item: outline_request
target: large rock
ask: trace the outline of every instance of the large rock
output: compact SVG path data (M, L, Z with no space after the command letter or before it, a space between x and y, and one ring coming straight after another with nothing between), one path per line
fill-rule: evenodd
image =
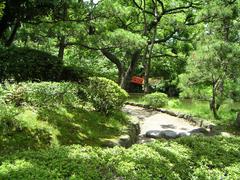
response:
M159 139L161 138L170 139L174 139L180 137L189 136L193 134L208 134L209 132L204 128L196 128L198 129L194 129L190 131L182 131L166 130L151 130L146 132L146 137L149 138Z
M191 134L208 134L209 133L206 129L201 127L201 128L194 129L189 132Z
M167 110L164 112L172 116L177 117L178 115L178 114L172 111L168 110Z
M176 138L180 136L179 133L171 130L151 130L146 132L146 137L150 138L159 139L159 138L172 139Z
M126 134L127 135L124 135L120 136L118 144L119 143L121 146L126 147L130 147L132 144L131 140L132 141L130 136Z

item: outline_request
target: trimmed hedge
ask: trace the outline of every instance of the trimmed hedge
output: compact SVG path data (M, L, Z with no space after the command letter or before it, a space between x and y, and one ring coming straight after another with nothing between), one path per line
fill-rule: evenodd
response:
M198 137L189 137L167 142L157 142L146 145L136 145L128 149L117 147L110 149L105 149L92 147L72 146L56 148L43 151L29 151L5 157L0 157L0 179L64 179L93 179L97 180L106 179L156 180L162 179L171 180L185 179L183 180L198 179L210 180L215 179L239 179L240 175L240 138L233 137L229 138L217 137Z
M62 71L63 65L63 61L56 57L48 53L33 49L27 48L18 48L16 47L12 48L6 49L0 52L0 81L8 80L9 79L13 79L18 82L30 80L31 81L52 81L59 80Z
M167 95L163 93L156 92L154 93L148 94L143 97L143 99L146 105L148 105L155 108L158 108L166 106L168 102L168 97Z
M107 114L115 110L120 110L126 100L128 96L127 92L121 88L118 84L113 81L106 78L100 77L91 77L89 79L88 94L89 100L93 105L94 108L98 111Z

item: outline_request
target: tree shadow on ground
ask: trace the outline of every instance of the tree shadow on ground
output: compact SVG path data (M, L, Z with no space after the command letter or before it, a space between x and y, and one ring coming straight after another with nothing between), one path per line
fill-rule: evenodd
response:
M118 137L122 133L121 130L127 123L126 117L125 117L120 113L116 113L115 115L107 117L96 112L89 112L79 108L70 107L64 109L64 113L56 109L53 110L45 109L42 116L39 117L41 120L46 121L59 131L59 133L57 136L60 145L69 145L76 144L97 146L101 146L101 139L105 138L110 139Z

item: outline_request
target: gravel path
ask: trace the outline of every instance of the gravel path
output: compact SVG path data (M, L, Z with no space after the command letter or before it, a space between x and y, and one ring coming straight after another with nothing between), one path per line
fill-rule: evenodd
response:
M140 137L145 138L147 133L150 132L166 132L172 134L177 134L190 135L189 131L190 132L198 131L199 127L191 124L185 120L181 118L179 118L163 113L156 111L150 110L143 108L135 106L130 105L126 105L125 107L124 105L123 111L126 112L132 116L134 116L140 119L141 121L140 125L141 131Z

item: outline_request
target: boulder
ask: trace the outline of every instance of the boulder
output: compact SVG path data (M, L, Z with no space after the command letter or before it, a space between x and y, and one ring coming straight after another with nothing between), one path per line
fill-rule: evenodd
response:
M120 146L119 142L117 141L119 140L113 139L106 139L102 141L102 146L105 147L111 147L111 148L116 146Z
M166 113L172 116L177 117L178 115L178 114L172 111L166 110Z
M179 138L180 137L190 136L192 134L188 132L179 132L178 136L179 134Z
M208 134L209 133L206 129L201 127L201 128L194 129L188 132L191 134L197 134L201 133L204 134Z
M166 130L161 132L163 133L165 139L173 139L179 137L179 133L171 130Z
M132 145L131 138L129 135L123 135L121 136L120 136L119 140L119 144L124 147L130 147Z
M150 138L159 139L157 138L162 138L162 136L161 131L157 130L150 130L152 131L147 131L146 133L146 137Z
M184 115L186 114L180 113L179 112L177 117L180 118L184 118Z
M179 133L171 130L162 130L164 131L156 130L152 130L147 132L146 133L146 137L151 138L157 139L161 138L170 139L174 139L178 137L179 137Z

